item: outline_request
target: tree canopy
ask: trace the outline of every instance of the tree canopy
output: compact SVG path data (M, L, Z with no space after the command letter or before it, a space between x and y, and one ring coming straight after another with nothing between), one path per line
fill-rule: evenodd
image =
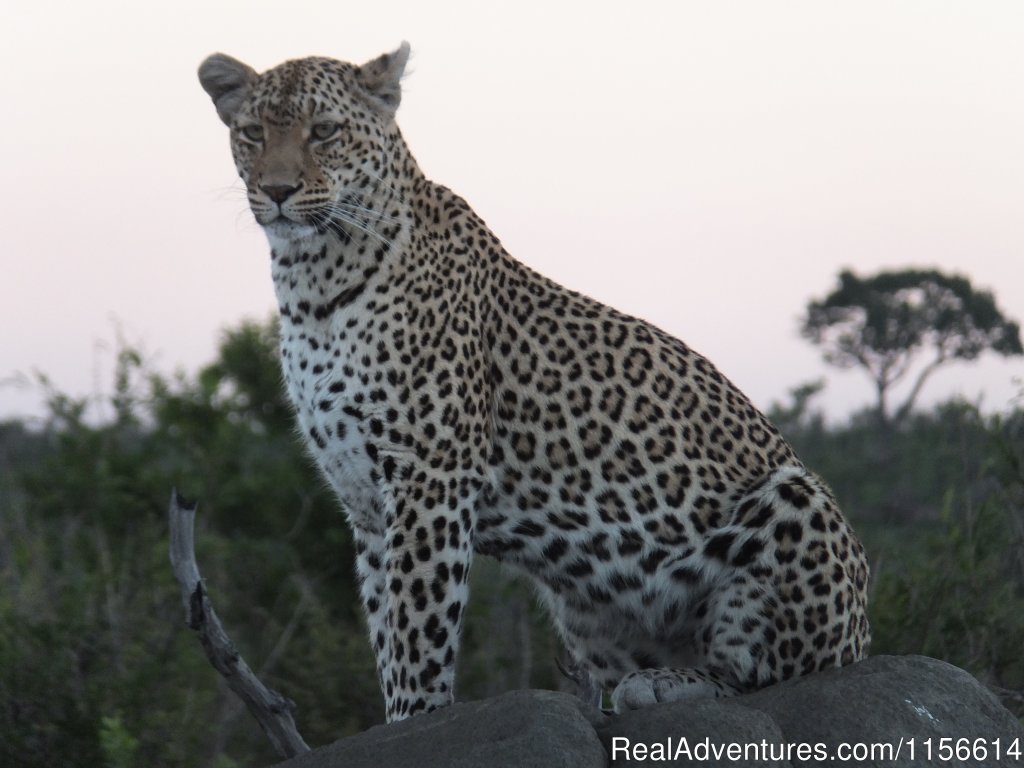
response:
M822 300L810 302L802 327L802 335L823 349L826 362L841 368L861 367L872 379L877 391L877 414L883 423L901 422L911 410L927 378L938 368L950 362L975 360L987 349L1004 356L1023 354L1019 324L1003 315L990 292L974 288L966 277L929 270L884 271L863 279L847 269L839 275L839 287ZM891 410L888 399L894 385L903 380L913 381L907 395L899 406ZM923 354L927 361L920 364Z

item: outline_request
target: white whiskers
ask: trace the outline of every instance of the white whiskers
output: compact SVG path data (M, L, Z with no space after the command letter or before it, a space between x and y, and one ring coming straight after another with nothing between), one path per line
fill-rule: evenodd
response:
M323 229L337 236L336 228L347 226L353 227L378 240L389 248L393 245L390 240L385 237L375 228L374 224L387 220L395 221L381 213L365 207L341 202L326 204L307 214L312 222L319 228ZM349 233L345 232L346 236L351 237Z

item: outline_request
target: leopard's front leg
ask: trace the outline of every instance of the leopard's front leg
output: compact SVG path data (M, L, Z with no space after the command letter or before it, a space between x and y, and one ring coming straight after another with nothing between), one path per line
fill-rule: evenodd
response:
M455 661L468 593L468 580L472 557L472 541L475 518L475 490L480 485L468 479L428 472L408 466L405 480L394 485L393 511L386 515L384 579L386 606L378 624L386 635L383 644L374 639L381 685L385 696L388 722L442 707L453 702Z
M356 569L359 581L360 595L368 623L369 637L376 661L378 681L384 690L384 672L391 656L391 636L389 598L386 573L387 553L385 538L381 532L353 526L356 554Z

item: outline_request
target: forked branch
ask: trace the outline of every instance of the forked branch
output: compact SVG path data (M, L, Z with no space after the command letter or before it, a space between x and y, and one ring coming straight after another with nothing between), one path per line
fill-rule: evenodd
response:
M220 623L203 585L194 554L194 522L196 505L185 502L174 490L172 494L169 509L170 533L170 559L172 568L180 586L188 626L196 632L211 663L224 677L229 687L246 705L270 740L275 750L281 756L287 759L310 750L297 730L293 715L296 707L293 702L264 685L241 657Z

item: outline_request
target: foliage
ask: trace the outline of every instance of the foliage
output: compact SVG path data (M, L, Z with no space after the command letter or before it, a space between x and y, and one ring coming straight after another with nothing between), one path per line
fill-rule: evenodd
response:
M973 288L968 279L958 275L946 275L934 270L882 271L872 277L860 278L850 271L843 271L839 277L840 286L823 300L810 303L802 329L803 335L815 344L823 347L826 361L841 368L860 367L871 377L876 387L878 416L884 422L900 422L909 413L926 379L939 367L956 360L974 360L987 349L1004 356L1024 354L1018 325L1000 312L991 293ZM909 375L925 348L931 351L931 359L922 367L917 367L911 388L902 404L891 413L886 400L893 386Z
M101 718L100 741L105 760L106 768L131 768L135 763L139 740L127 732L120 716Z
M143 355L126 348L116 354L115 391L102 403L70 398L42 380L50 414L40 431L15 423L0 425L0 766L190 766L269 764L275 759L257 725L219 681L185 623L178 588L168 567L165 514L172 485L201 502L197 519L197 556L218 611L244 656L265 681L298 703L298 725L308 742L319 745L380 723L384 712L357 592L350 532L329 490L314 471L295 432L278 373L274 323L247 323L224 334L216 361L194 376L161 377L148 370ZM492 658L508 671L521 667L522 643L537 650L526 670L511 671L516 685L556 687L556 647L531 596L488 568L475 568L472 589L486 599L473 602L467 613L459 696L481 697L506 673L487 674ZM509 609L526 632L507 633ZM504 604L485 595L515 591Z
M899 431L880 427L872 411L855 414L848 423L838 428L828 429L821 415L807 401L798 407L775 405L768 413L806 463L829 482L843 506L860 524L875 524L889 528L910 524L935 525L949 489L953 488L973 503L977 502L985 484L983 479L992 449L988 423L975 404L955 399L936 406L930 413L912 413Z
M917 567L890 569L877 578L874 601L876 651L895 649L938 657L969 670L1002 692L1018 692L1006 702L1024 716L1024 659L1020 652L1024 645L1024 571L1021 558L1024 545L1024 422L1019 412L1012 420L996 420L990 428L994 450L989 452L988 478L995 481L987 485L979 503L950 491L942 515L942 530L925 541L925 558Z
M216 361L194 376L161 377L148 370L144 356L125 348L116 357L115 390L102 405L107 418L96 419L96 403L69 397L47 386L49 417L40 430L13 423L0 425L0 766L39 767L230 766L273 763L275 757L252 719L220 682L184 622L178 589L167 562L165 510L172 484L199 501L197 554L218 611L246 659L267 682L298 703L298 727L311 744L321 744L381 722L382 704L354 578L352 544L347 526L297 440L277 372L273 324L247 323L224 334ZM831 429L812 407L819 383L796 389L793 402L773 414L808 464L829 478L869 549L875 574L872 611L876 652L924 652L944 657L1007 689L1020 689L1024 576L1021 535L1024 494L1024 411L991 420L967 403L949 403L930 413L915 413L893 434L865 416ZM517 687L569 687L553 663L562 650L527 587L483 557L475 562L458 677L460 698L479 698Z

